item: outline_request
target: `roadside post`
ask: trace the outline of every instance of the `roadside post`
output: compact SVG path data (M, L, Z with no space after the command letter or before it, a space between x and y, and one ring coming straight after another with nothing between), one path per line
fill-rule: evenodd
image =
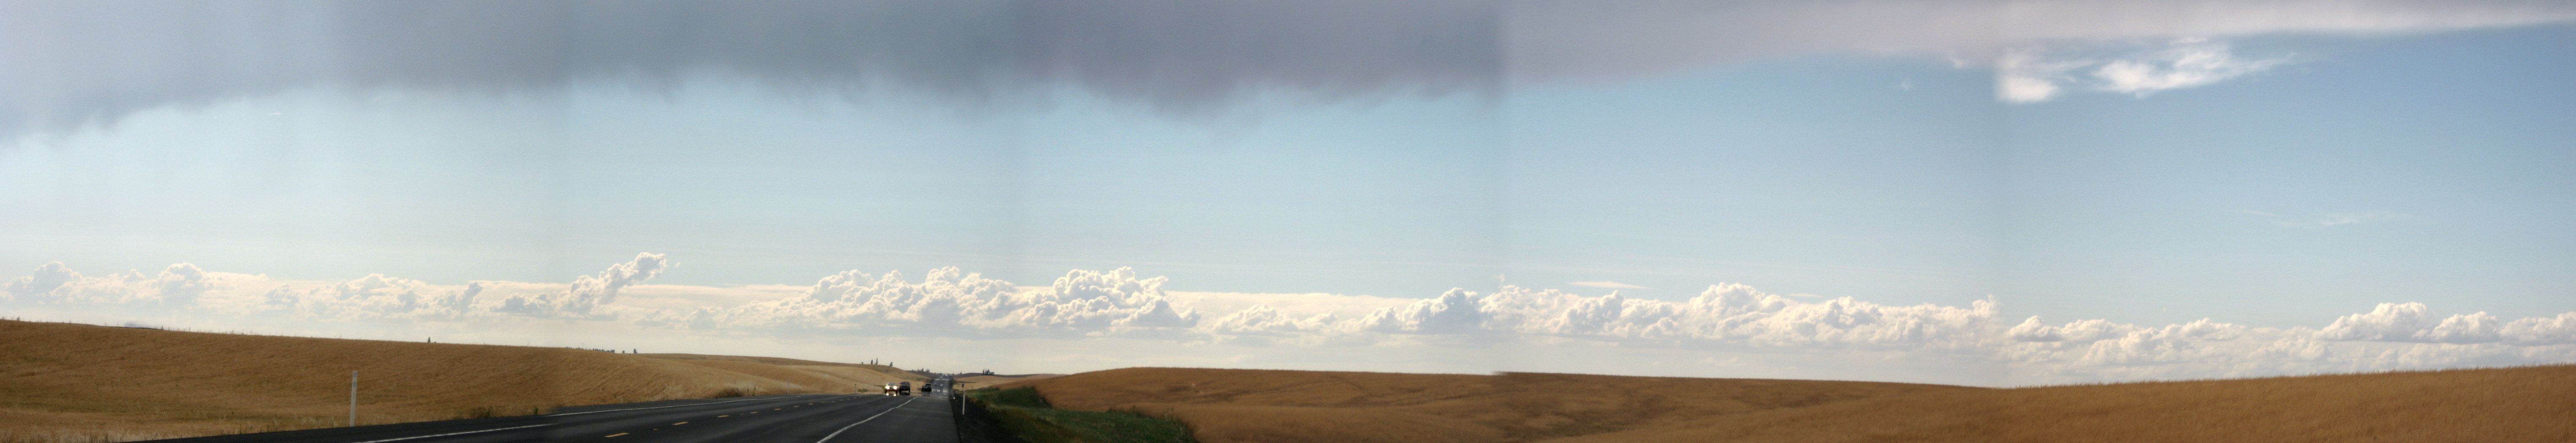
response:
M969 424L962 395L955 387L953 378L949 378L945 387L948 399L948 405L952 415L952 423L957 436L957 440L961 443L983 443L979 441L970 441L968 429Z

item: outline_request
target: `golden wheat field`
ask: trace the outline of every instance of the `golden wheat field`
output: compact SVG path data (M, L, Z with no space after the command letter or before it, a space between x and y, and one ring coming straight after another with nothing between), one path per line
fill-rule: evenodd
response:
M347 420L350 371L359 371L359 425L537 413L560 406L782 393L852 392L889 381L925 379L890 367L769 358L672 354L622 354L580 349L333 339L169 331L163 330L0 320L0 443L123 441L338 426Z
M1211 443L1298 441L1375 442L1536 442L1559 443L1664 442L2407 442L2576 441L2576 366L2558 366L2000 389L1872 382L1632 377L1553 374L1452 375L1155 368L1119 369L1007 384L1035 387L1060 409L1121 410L1178 419L1192 426L1199 441Z
M1202 442L1424 442L1493 443L1962 441L1967 442L2405 442L2576 441L2576 365L2000 389L1879 382L1686 378L1517 373L1475 375L1159 368L1132 368L1067 375L959 377L960 387L1035 387L1060 409L1129 411L1183 420ZM360 371L360 425L537 413L561 406L742 395L862 391L892 380L921 381L924 377L890 367L779 358L682 354L620 354L580 349L352 340L187 332L0 320L0 442L105 442L338 426L346 417L349 371Z
M952 379L957 389L975 389L1026 380L1031 380L1063 376L1060 374L1030 374L1028 375L1009 376L989 375L978 375L962 376Z

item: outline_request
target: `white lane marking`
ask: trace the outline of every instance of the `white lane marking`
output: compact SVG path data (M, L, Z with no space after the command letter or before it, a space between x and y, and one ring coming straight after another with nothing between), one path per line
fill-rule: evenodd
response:
M637 408L606 410L546 415L550 417L593 413L623 411L666 408L672 407L693 406L727 403L744 401L767 400L775 400L793 397L784 397L780 398L760 398L715 402L665 406L657 407ZM805 394L798 396L816 395L820 394Z
M449 436L518 429L547 426L554 425L550 423L548 424L542 424L512 427L459 432L431 435L374 440L354 443L375 443Z
M547 426L554 424L542 424L491 429L440 434L354 442L355 443L376 443L439 437L479 433ZM577 415L591 413L666 408L670 407L703 405L769 399L745 399L728 401L644 408L635 408L547 415L550 416ZM805 394L800 396L821 395L819 394Z
M823 443L828 441L840 434L846 430L900 408L912 401L918 399L918 397L908 399L894 407L842 428L817 441L816 443Z

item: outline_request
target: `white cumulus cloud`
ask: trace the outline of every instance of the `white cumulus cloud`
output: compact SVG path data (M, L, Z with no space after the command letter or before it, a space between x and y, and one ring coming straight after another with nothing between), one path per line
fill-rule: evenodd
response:
M1595 297L1506 285L1489 295L1455 288L1435 297L1372 311L1364 316L1336 321L1330 314L1294 320L1261 306L1221 318L1208 332L1223 335L1317 335L1336 343L1369 342L1390 336L1479 336L1524 335L1596 340L1651 346L1762 348L1860 347L1953 349L1971 347L1992 334L1993 301L1979 301L1966 308L1931 305L1888 306L1842 298L1808 303L1762 292L1741 284L1720 284L1686 301L1639 300L1616 294Z
M498 311L531 316L559 316L582 317L591 316L597 307L614 302L620 290L657 276L670 265L664 254L641 253L629 262L614 265L598 274L578 277L566 291L508 297Z
M2046 101L2055 98L2063 88L2059 84L2075 81L2067 73L2091 62L2082 60L2047 60L2040 48L2024 47L2006 51L1995 62L1997 99L2009 103L2033 103Z
M2331 340L2399 340L2413 338L2433 324L2429 308L2421 303L2380 303L2370 312L2349 315L2339 318L2318 333L2318 337Z
M2247 58L2236 55L2229 43L2199 38L2180 38L2149 48L2108 54L2101 50L2081 50L2085 45L2058 44L2077 48L2048 48L2032 45L2009 49L1996 59L1995 67L1998 99L2009 103L2036 103L2050 100L2071 89L2078 88L2128 94L2142 98L2161 91L2197 87L2263 71L2291 62L2287 56ZM2048 49L2076 54L2060 55Z
M2576 344L2576 311L2552 317L2520 319L2507 324L2501 333L2512 342L2519 344L2536 345Z
M2421 303L2383 303L2376 306L2372 312L2349 315L2339 318L2318 333L2319 338L2330 340L2356 340L2461 343L2482 343L2503 341L2506 326L2499 319L2484 312L2453 315L2436 320L2428 307ZM2523 334L2534 337L2530 341L2546 341L2545 334ZM2517 324L2538 325L2541 319L2525 319Z
M6 286L6 292L14 298L43 303L92 304L142 304L176 306L192 304L211 287L223 286L243 280L247 277L239 274L211 274L190 263L172 264L153 276L136 271L107 276L86 276L58 262L49 262L35 270L30 276L12 279Z
M2320 339L2349 341L2426 342L2469 344L2501 342L2522 345L2547 345L2576 343L2576 313L2568 313L2553 317L2527 318L2506 322L2485 312L2451 315L2436 321L2429 308L2421 303L2381 303L2370 312L2340 317L2317 334Z
M900 273L837 272L801 289L660 286L653 306L620 304L620 293L670 268L667 256L647 253L568 283L482 281L446 286L377 274L344 280L293 280L205 270L183 262L149 275L135 271L91 277L54 262L0 283L0 307L36 307L170 318L192 315L260 321L286 320L391 325L425 322L503 331L539 320L668 333L797 337L931 337L945 339L1143 340L1184 345L1211 343L1291 352L1320 346L1365 362L1375 353L1561 346L1692 354L1700 352L1919 359L2002 368L2007 384L2262 376L2576 362L2576 313L2508 320L2483 312L2443 315L2423 303L2384 303L2315 327L2254 327L2205 319L2180 324L2138 325L2093 318L2053 324L2035 316L2011 323L1998 317L1999 302L1991 297L1958 306L1927 304L1895 307L1846 297L1818 300L1783 297L1740 284L1716 284L1685 300L1637 299L1614 292L1597 296L1505 285L1491 292L1456 289L1417 299L1311 294L1166 293L1164 277L1142 277L1131 269L1069 271L1046 286L1025 287L951 267L934 269L917 280Z
M2507 322L2484 312L2439 317L2424 303L2381 303L2369 312L2342 316L2321 329L2250 327L2205 320L2156 328L2089 319L2051 327L2034 316L2009 330L1995 353L2013 366L2017 383L2052 383L2160 379L2234 377L2564 363L2576 362L2575 313Z
M619 291L659 274L670 265L663 255L646 253L594 275L579 276L570 284L476 281L461 285L442 285L378 274L345 280L293 280L262 275L207 271L188 263L173 264L154 276L133 271L107 276L86 276L61 263L50 263L0 286L9 297L0 301L70 308L98 308L130 313L195 313L326 321L470 321L508 316L580 319L616 319L639 310L612 306Z
M2165 49L2105 63L2090 74L2102 82L2099 89L2142 97L2160 91L2201 86L2244 75L2262 71L2287 62L2286 58L2245 59L2235 56L2227 43L2195 38L2175 40Z
M934 269L919 282L908 281L899 271L877 276L855 270L820 279L804 296L731 307L713 307L662 313L643 319L647 324L707 329L747 328L840 329L864 332L1014 336L1058 336L1163 335L1197 326L1200 317L1195 311L1175 306L1160 289L1166 278L1137 278L1132 269L1122 268L1105 272L1073 270L1042 290L1023 291L1011 283L950 267Z

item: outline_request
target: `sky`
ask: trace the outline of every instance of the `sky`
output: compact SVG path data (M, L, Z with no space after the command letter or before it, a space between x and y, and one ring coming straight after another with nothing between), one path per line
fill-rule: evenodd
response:
M2576 5L2512 1L1986 2L1372 1L1281 2L1127 0L1094 2L423 2L0 2L0 317L259 333L892 361L914 368L1060 373L1139 365L1471 373L1506 371L1904 381L1994 386L2576 363L2576 170Z

